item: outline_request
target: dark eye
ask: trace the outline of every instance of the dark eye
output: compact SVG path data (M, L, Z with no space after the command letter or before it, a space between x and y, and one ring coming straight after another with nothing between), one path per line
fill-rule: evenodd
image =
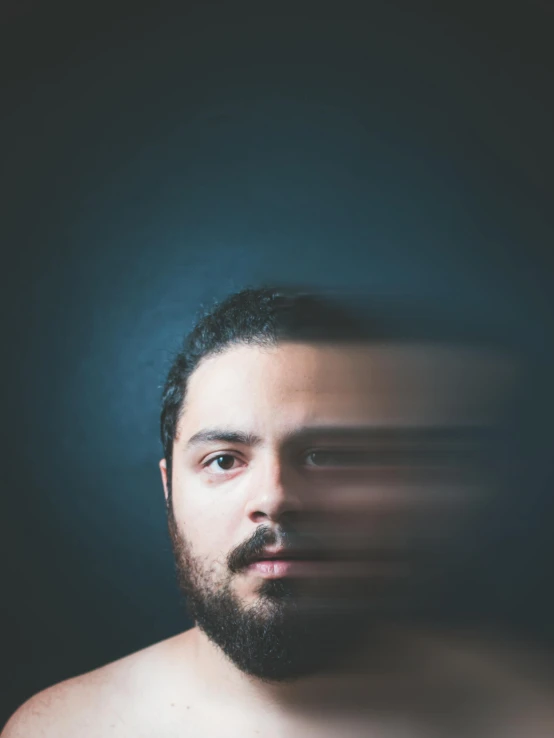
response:
M349 450L316 450L309 453L305 456L305 462L308 467L326 468L349 467L358 467L368 463L367 455L362 454L358 452Z
M221 454L207 461L204 466L210 470L214 474L222 473L233 469L237 458L231 454Z
M317 467L322 466L327 466L332 461L332 457L330 453L326 451L313 451L306 455L305 459L308 466L313 466Z

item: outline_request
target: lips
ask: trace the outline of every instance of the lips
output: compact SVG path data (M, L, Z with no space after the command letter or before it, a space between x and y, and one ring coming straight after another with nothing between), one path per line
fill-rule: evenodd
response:
M310 560L319 560L322 558L321 554L317 555L313 552L307 551L302 551L298 549L290 549L281 548L277 549L266 550L252 559L252 564L265 561L287 561Z
M309 565L321 559L321 555L317 557L310 552L296 549L282 548L266 548L252 560L247 567L248 570L266 578L279 578L300 571L299 567L303 565Z
M295 548L266 549L249 560L248 565L265 561L299 561L334 562L357 562L361 561L374 562L397 562L413 558L419 553L415 549L372 547L362 551L344 550L327 551Z
M368 562L352 560L345 561L298 558L267 558L256 560L247 567L247 572L268 579L276 579L286 577L292 577L296 579L311 578L330 578L386 577L404 575L409 571L405 562L393 561L378 561Z
M298 565L298 560L288 559L289 560L271 558L273 559L260 559L251 564L248 568L248 570L266 578L280 578L291 574Z
M276 579L286 577L301 578L320 578L337 577L342 578L386 578L404 576L411 570L414 553L406 550L375 548L370 551L326 551L310 549L288 548L266 548L252 557L244 569L248 572L266 579Z

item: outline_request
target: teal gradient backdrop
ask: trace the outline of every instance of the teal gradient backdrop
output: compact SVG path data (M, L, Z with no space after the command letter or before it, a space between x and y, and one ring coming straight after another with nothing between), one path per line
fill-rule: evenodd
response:
M308 283L425 299L476 316L487 314L501 320L533 356L546 379L552 366L552 112L552 10L539 2L501 8L490 2L437 4L388 1L286 12L208 3L144 11L122 5L71 7L57 3L11 8L2 29L8 62L5 66L3 237L3 486L2 490L3 638L9 680L2 718L36 690L129 653L186 627L175 586L159 476L158 406L161 384L179 340L191 326L199 307L242 287L263 282ZM549 465L551 386L537 383L523 439L534 455L534 478L526 478L528 546L530 564L516 575L522 622L531 631L547 639L553 606L544 593L552 469Z

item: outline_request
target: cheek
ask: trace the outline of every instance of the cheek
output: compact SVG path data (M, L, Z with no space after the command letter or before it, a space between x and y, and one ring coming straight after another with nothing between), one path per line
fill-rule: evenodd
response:
M462 529L486 494L480 486L452 482L440 484L400 484L390 480L345 479L332 481L328 479L319 484L319 509L313 519L314 533L327 534L332 538L336 546L346 548L383 545L389 547L419 544L425 542L437 545Z
M236 543L236 530L238 525L236 511L231 509L224 495L204 486L193 480L184 480L175 485L173 496L173 509L178 528L185 536L195 556L204 560L215 561L225 561L230 551Z

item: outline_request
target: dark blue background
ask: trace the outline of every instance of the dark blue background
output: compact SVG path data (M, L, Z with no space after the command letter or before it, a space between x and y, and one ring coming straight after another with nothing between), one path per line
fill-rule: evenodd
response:
M2 12L3 93L2 298L3 479L1 514L3 676L7 676L2 718L35 691L178 632L187 624L179 608L159 477L158 405L161 385L180 336L191 327L198 307L248 284L271 281L351 287L377 293L416 296L501 318L541 361L545 378L552 364L552 163L552 37L554 14L548 3L442 3L389 1L286 7L274 2L243 7L232 3L136 7L121 4L9 3ZM543 412L538 443L529 441L538 459L524 525L535 564L503 577L520 596L528 632L545 639L552 635L545 585L549 539L551 433L547 381L532 401Z

